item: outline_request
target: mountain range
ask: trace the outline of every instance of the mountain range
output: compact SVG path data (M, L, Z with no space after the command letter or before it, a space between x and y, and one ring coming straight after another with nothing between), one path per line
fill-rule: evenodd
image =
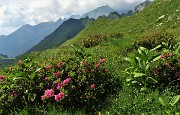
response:
M66 19L62 20L61 17L58 21L54 22L44 22L34 26L32 26L28 24L21 27L17 30L11 34L7 36L0 36L0 54L6 55L9 57L14 57L26 53L24 52L38 51L42 51L47 49L56 47L56 46L60 45L69 39L74 37L76 35L83 29L84 29L87 24L93 20L92 18L96 19L100 16L111 19L115 19L123 17L129 15L127 16L132 15L139 12L145 8L150 2L147 2L148 0L136 6L134 10L131 10L127 13L118 14L116 11L109 6L108 5L99 7L93 10L82 15L73 15L68 19Z
M60 19L55 22L44 22L34 26L32 26L28 24L21 27L17 30L11 34L6 36L0 36L0 54L8 55L10 57L14 57L16 56L24 53L29 49L38 43L48 35L58 28L64 21L65 20Z

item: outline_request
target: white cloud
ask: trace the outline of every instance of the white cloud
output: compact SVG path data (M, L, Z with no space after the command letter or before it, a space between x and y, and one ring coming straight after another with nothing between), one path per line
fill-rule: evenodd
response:
M33 25L42 22L56 20L61 17L65 17L67 16L79 14L83 14L100 6L107 5L108 5L115 9L131 9L136 5L141 2L146 1L144 0L0 0L0 35L7 34L11 33L13 31L19 27L23 25L28 23ZM5 28L7 29L2 29Z

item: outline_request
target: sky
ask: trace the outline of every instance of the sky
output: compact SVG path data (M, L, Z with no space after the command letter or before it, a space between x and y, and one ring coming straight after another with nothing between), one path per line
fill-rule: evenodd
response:
M71 15L81 15L96 8L100 6L108 5L112 8L116 10L127 9L132 9L138 4L146 0L0 0L0 35L7 35L11 33L23 25L27 24L34 25L38 24L38 23L50 21L55 21L60 18L63 18L68 17Z

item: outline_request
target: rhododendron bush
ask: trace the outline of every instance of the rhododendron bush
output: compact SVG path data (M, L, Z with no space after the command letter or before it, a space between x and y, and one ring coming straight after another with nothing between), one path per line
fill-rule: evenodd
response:
M105 67L106 59L101 58L95 62L91 61L92 57L85 55L87 54L79 55L83 52L78 52L76 49L75 54L77 55L62 56L57 59L52 58L47 60L43 63L39 63L30 59L20 60L17 66L11 67L10 69L4 70L6 73L5 77L0 75L0 104L1 112L4 113L16 106L20 107L28 106L32 108L36 105L45 106L54 103L68 109L72 107L75 108L83 108L87 111L97 111L101 102L103 102L106 97L110 94L114 93L118 89L119 83L115 80L113 78Z

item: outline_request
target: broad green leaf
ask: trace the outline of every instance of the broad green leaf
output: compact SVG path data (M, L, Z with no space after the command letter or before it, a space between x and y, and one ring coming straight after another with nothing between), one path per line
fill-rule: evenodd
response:
M142 73L133 72L135 78L136 77L141 77L145 75L146 74Z
M166 107L169 107L169 105L167 101L162 97L159 97L159 100L162 105Z
M36 72L34 72L29 76L32 81L36 76Z
M41 69L42 68L38 68L35 72L39 72Z
M149 51L150 52L152 52L162 47L160 46L162 45L159 45Z
M156 83L157 83L159 82L155 79L151 77L148 78L152 80Z
M178 96L175 96L171 99L170 104L172 106L174 106L180 99L180 95L176 95Z
M145 71L147 71L149 69L150 65L150 63L148 63L145 67Z
M137 57L138 57L142 60L146 62L148 59L149 58L145 55L141 54L136 54L136 58L140 61Z
M128 58L123 58L130 63L131 63L131 65L135 67L137 64L136 60L133 58L132 59L127 57Z
M160 55L157 55L153 56L150 60L152 61L150 62L154 62L160 59Z
M133 79L131 78L127 78L126 81L127 82L131 81Z

